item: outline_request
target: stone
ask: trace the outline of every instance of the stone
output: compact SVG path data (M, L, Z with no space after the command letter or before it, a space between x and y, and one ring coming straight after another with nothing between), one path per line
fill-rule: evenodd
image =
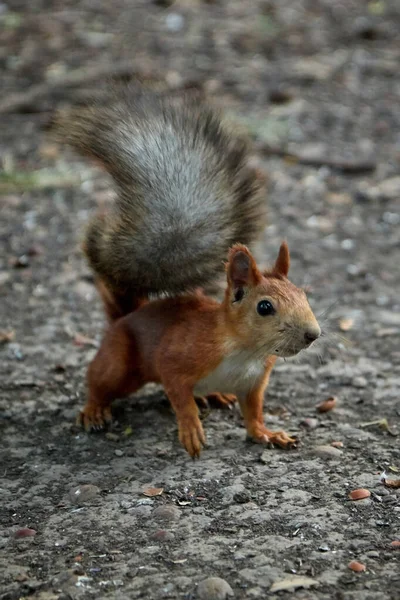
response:
M367 387L368 383L365 377L361 376L357 376L353 378L351 382L352 386L358 388L363 388Z
M91 484L85 484L71 489L68 494L71 501L74 505L80 506L92 500L98 496L101 490L96 486Z
M226 581L221 578L217 577L211 577L204 580L198 585L197 592L197 597L201 600L224 600L228 597L234 596L234 593L231 587Z
M322 458L326 458L339 459L343 455L343 451L337 448L333 447L329 445L321 445L314 447L314 453L318 456Z
M181 513L179 509L171 505L164 505L160 506L153 510L152 515L155 520L159 522L165 522L165 523L178 521L180 519Z

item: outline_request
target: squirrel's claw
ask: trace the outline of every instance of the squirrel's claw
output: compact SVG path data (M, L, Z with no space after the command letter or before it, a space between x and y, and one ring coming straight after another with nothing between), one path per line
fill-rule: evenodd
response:
M232 409L233 405L237 402L237 398L235 395L231 394L216 393L212 393L207 396L207 400L212 407L227 409Z
M254 440L255 442L263 444L267 444L277 446L286 449L296 448L299 443L298 439L294 437L290 437L284 430L274 432L267 429L266 427L262 426L250 432L249 433L250 438Z
M206 443L204 431L201 422L197 416L189 421L187 420L179 423L179 438L181 443L192 458L199 458L202 448Z
M112 422L112 416L110 407L100 407L96 406L92 407L86 406L78 415L76 421L77 425L82 427L89 433L95 431L100 431L104 429L106 425Z

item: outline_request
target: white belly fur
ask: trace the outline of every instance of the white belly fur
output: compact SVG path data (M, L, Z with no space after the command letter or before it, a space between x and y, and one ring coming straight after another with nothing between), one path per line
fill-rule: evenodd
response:
M253 388L255 383L264 373L266 359L254 358L254 352L248 352L243 351L233 353L224 358L217 368L197 383L194 389L195 395L204 396L216 392L234 394L238 396L244 396Z

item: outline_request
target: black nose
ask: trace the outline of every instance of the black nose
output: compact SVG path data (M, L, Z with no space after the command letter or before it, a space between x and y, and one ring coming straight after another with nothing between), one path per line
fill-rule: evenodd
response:
M320 334L318 331L314 330L309 330L304 333L304 338L307 343L307 344L311 344L313 342L318 338Z

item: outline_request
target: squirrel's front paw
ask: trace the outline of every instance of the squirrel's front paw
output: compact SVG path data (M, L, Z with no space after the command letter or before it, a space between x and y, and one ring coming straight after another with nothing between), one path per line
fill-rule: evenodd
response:
M275 445L285 449L294 448L298 445L298 439L291 437L283 430L274 432L269 430L264 426L259 426L254 428L248 432L250 437L255 441L259 443Z
M196 417L181 419L178 424L179 430L179 438L181 443L192 458L199 458L202 447L206 443L205 436L202 425L198 417Z
M82 426L88 432L95 431L99 431L105 428L106 424L111 423L112 419L111 410L109 406L107 407L86 405L82 411L78 414L77 419L77 425Z

